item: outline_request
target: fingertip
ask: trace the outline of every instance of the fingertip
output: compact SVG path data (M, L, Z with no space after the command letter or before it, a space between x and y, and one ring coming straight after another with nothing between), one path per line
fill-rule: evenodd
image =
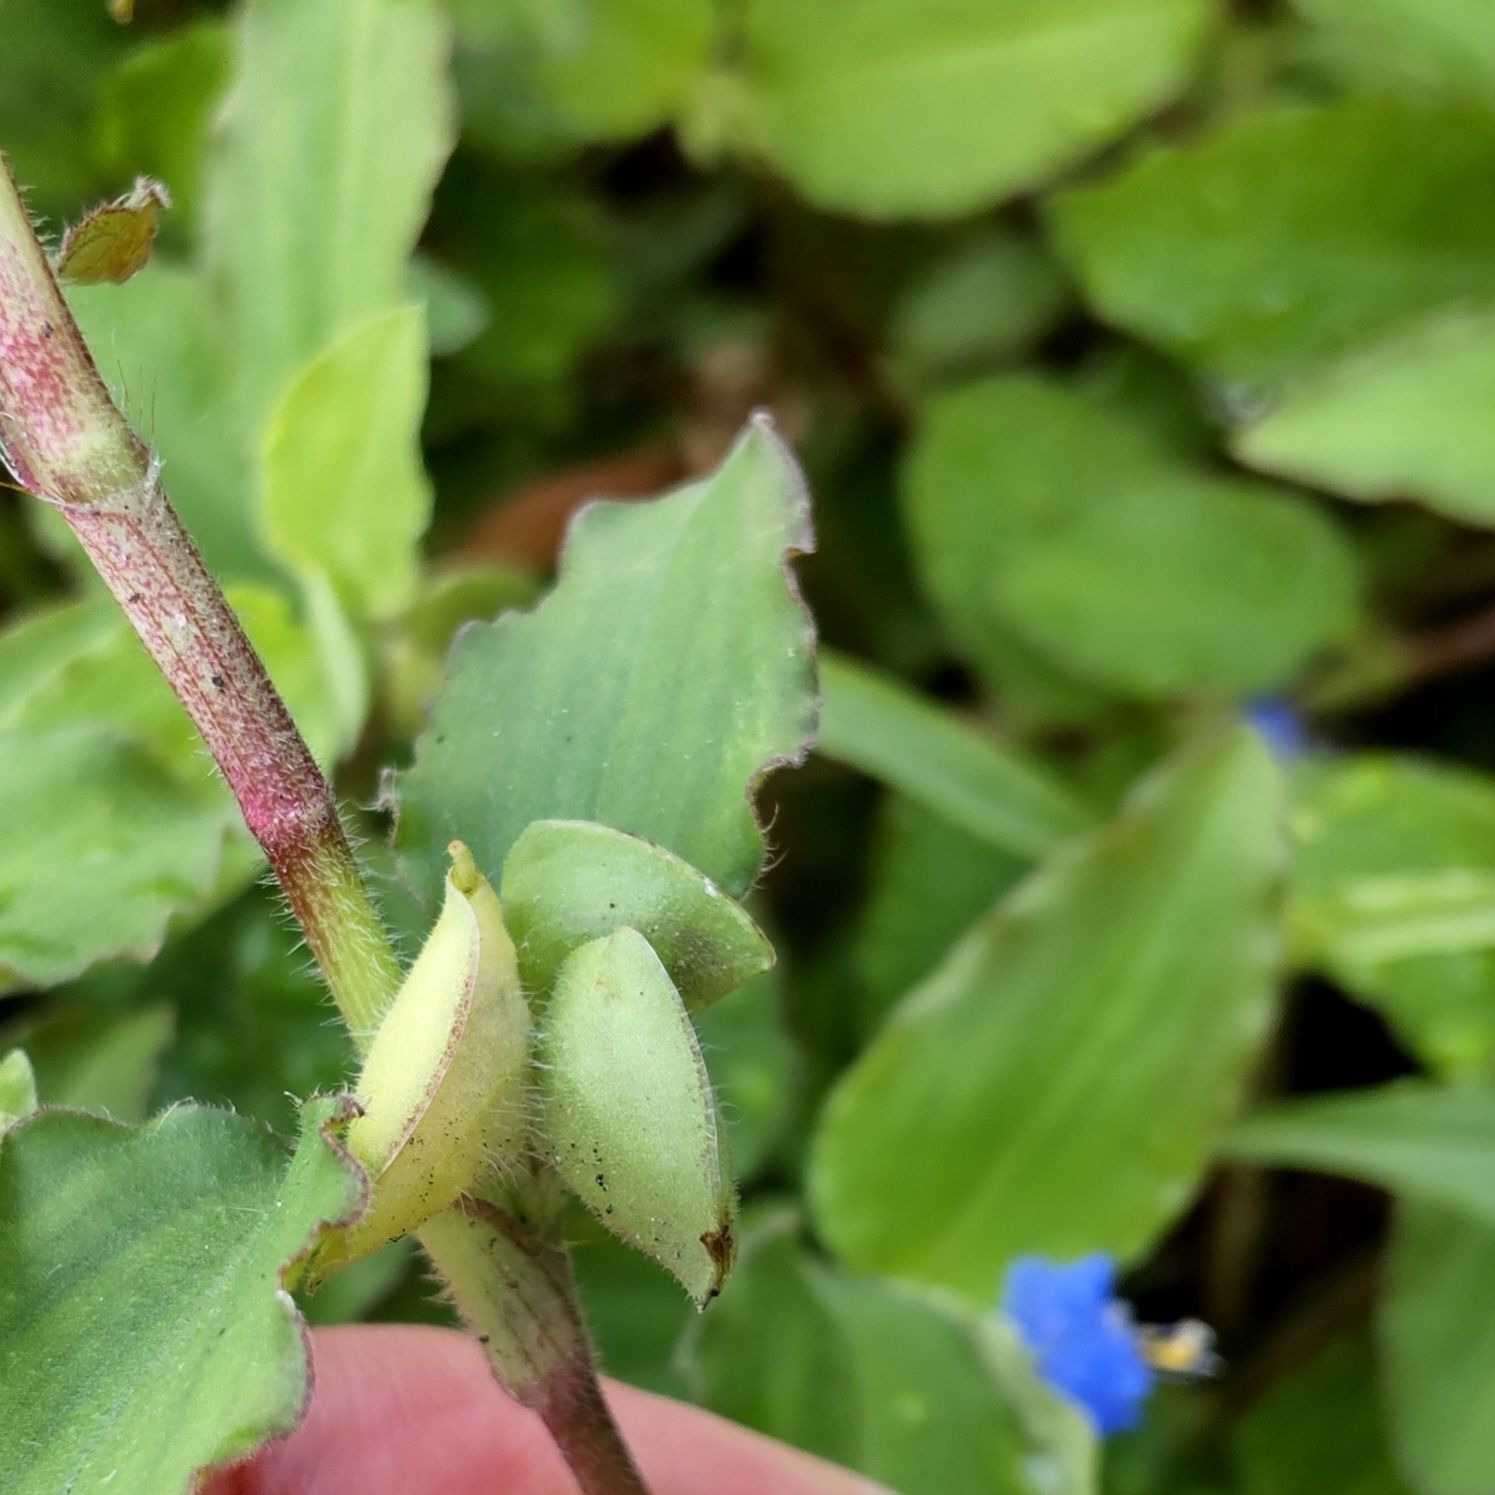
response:
M575 1495L575 1484L538 1417L513 1401L494 1383L477 1343L455 1331L419 1326L350 1326L313 1333L314 1392L307 1417L294 1433L211 1482L207 1495L366 1495L371 1491L397 1490L406 1495L486 1495L498 1488L510 1495ZM653 1495L764 1495L872 1495L882 1487L706 1412L634 1388L608 1383L605 1394Z

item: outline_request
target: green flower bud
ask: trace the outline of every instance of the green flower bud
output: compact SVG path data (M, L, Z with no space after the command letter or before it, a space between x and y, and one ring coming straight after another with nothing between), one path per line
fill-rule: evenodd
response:
M349 1126L345 1143L372 1180L370 1205L363 1217L321 1255L319 1272L351 1260L412 1231L452 1203L490 1169L516 1157L525 1144L530 1019L519 976L514 945L506 930L499 901L462 843L453 843L443 908L432 931L373 1039L355 1091L364 1110Z
M506 859L502 878L503 900L530 991L548 994L564 959L579 946L628 925L642 933L662 961L689 1011L696 1012L774 965L774 948L746 912L701 872L667 850L636 836L593 822L546 820L532 822L515 842Z
M612 1232L668 1268L701 1307L719 1291L733 1260L735 1199L713 1095L692 1025L671 977L645 937L627 926L577 949L562 965L553 991L541 1044L540 1078L546 1144L555 1167L572 1190Z

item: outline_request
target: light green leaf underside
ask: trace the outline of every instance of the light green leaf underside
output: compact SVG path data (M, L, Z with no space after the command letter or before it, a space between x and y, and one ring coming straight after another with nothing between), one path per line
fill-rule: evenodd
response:
M1330 365L1290 389L1262 419L1242 431L1233 442L1234 453L1253 466L1370 502L1414 498L1454 520L1495 527L1495 434L1488 415L1495 406L1495 309L1462 309L1431 317Z
M740 59L726 99L706 95L699 107L727 110L722 133L763 155L813 202L873 216L944 216L969 211L1033 185L1111 138L1183 87L1212 13L1205 0L924 0L860 0L854 5L803 4L800 0L752 0L745 9ZM710 130L709 116L694 127Z
M42 1112L7 1135L0 1149L0 1383L7 1387L6 1415L0 1423L0 1481L10 1495L114 1495L118 1491L184 1492L196 1470L240 1456L299 1420L309 1388L302 1327L281 1285L283 1269L303 1254L326 1222L350 1216L360 1205L362 1182L322 1134L341 1103L324 1101L307 1108L302 1142L290 1162L269 1134L245 1118L188 1105L137 1128L68 1112Z
M686 1363L697 1398L722 1415L841 1463L911 1495L1087 1495L1096 1489L1094 1441L1081 1416L1038 1385L998 1320L966 1318L937 1299L894 1283L847 1275L811 1256L796 1243L793 1219L781 1216L763 1222L750 1236L734 1282L686 1342Z
M1035 759L929 703L925 698L869 667L836 653L822 653L819 660L822 706L818 752L862 770L912 798L953 825L1012 855L1036 859L1090 823L1092 817L1072 792Z
M1349 633L1358 611L1352 554L1326 517L1288 492L1215 474L1182 458L1128 422L1064 386L1030 375L975 383L929 402L905 472L905 498L914 550L929 589L956 632L981 658L994 634L1013 636L1047 660L1104 688L1144 698L1192 691L1217 698L1266 689L1291 677L1317 650Z
M1375 1006L1422 1062L1445 1074L1495 1076L1495 781L1474 771L1427 760L1363 754L1301 764L1294 773L1291 824L1294 846L1287 920L1296 961L1327 974L1352 995Z
M1396 1213L1378 1324L1382 1371L1382 1401L1396 1458L1418 1495L1486 1495L1495 1477L1495 1320L1483 1309L1495 1287L1495 1221L1473 1219L1433 1205L1401 1203Z
M830 1095L813 1145L809 1186L818 1224L831 1245L850 1264L949 1285L983 1304L993 1300L1005 1262L1022 1251L1063 1258L1102 1248L1127 1259L1144 1250L1187 1203L1235 1099L1270 1012L1272 947L1268 897L1281 857L1279 792L1273 763L1251 734L1237 732L1195 747L1141 788L1110 827L1061 851L976 925L903 1005Z
M358 616L386 617L408 605L416 595L421 540L431 516L432 492L421 463L420 432L427 391L427 358L423 316L417 307L406 307L378 316L343 337L301 370L274 408L266 434L258 495L260 524L270 548L293 574L326 577L341 600Z
M1439 1204L1495 1225L1495 1088L1471 1085L1443 1086L1411 1078L1364 1090L1335 1092L1277 1106L1243 1119L1223 1138L1222 1151L1233 1158L1271 1165L1339 1174L1374 1184L1407 1198Z
M504 864L501 892L506 922L517 947L526 988L544 1000L563 961L578 947L626 925L639 930L662 961L688 1010L702 1009L773 965L773 947L747 914L698 871L656 845L598 824L572 821L536 821L520 835Z
M757 874L764 844L748 795L767 767L800 757L814 726L810 626L787 576L786 561L811 546L805 495L792 459L765 423L751 426L715 474L648 504L592 504L573 523L556 586L535 610L464 631L455 646L446 681L410 768L393 784L399 815L396 843L412 886L428 898L439 885L447 842L461 837L484 869L496 875L518 835L533 819L589 819L656 841L733 895L740 894Z
M345 333L405 300L408 258L428 210L430 194L451 145L453 118L445 72L448 28L432 0L252 0L237 30L234 79L226 100L209 185L206 225L211 274L221 290L243 428L252 434L296 372Z
M1462 300L1495 298L1495 197L1484 188L1495 170L1495 114L1474 108L1428 107L1382 100L1348 100L1322 107L1247 114L1192 145L1160 152L1099 184L1057 199L1050 213L1060 247L1078 270L1091 303L1104 319L1146 338L1219 377L1246 382L1252 397L1425 311Z

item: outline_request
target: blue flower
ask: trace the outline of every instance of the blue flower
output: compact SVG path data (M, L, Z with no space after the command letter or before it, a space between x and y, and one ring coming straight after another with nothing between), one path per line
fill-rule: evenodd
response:
M1128 1306L1114 1297L1115 1263L1106 1253L1096 1253L1064 1266L1031 1255L1013 1259L1005 1277L1002 1306L1031 1355L1038 1374L1050 1387L1084 1409L1102 1436L1137 1426L1154 1376L1140 1348Z
M1271 696L1257 698L1244 704L1243 713L1247 723L1255 729L1279 758L1289 761L1302 755L1309 745L1309 735L1301 714L1284 698Z

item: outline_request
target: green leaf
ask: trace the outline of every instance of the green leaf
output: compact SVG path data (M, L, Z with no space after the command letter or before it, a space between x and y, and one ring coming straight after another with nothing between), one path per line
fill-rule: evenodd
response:
M394 781L398 845L410 883L429 898L438 883L448 841L466 840L482 868L497 870L526 824L544 818L590 819L651 839L683 858L735 897L753 880L763 856L763 835L746 794L770 767L800 759L814 724L809 625L785 568L786 559L811 547L805 493L791 456L761 421L742 438L715 474L650 504L592 504L573 523L556 587L534 611L464 631L454 649L446 682L410 769Z
M490 325L492 309L479 287L467 276L436 259L417 253L410 264L407 284L409 299L423 308L432 357L448 356L466 347Z
M1463 308L1438 314L1349 355L1290 388L1268 414L1239 433L1232 445L1236 455L1253 466L1370 502L1415 498L1452 519L1495 527L1495 438L1485 417L1495 400L1495 310Z
M698 1043L713 1082L726 1151L739 1178L746 1181L771 1162L800 1106L801 1066L797 1050L785 1027L782 1015L782 981L776 971L755 978L693 1017Z
M1051 256L1034 241L1008 230L975 237L947 256L934 262L904 290L895 306L888 332L889 353L900 381L916 389L953 377L975 375L1019 354L1053 328L1070 306L1071 294L1067 280Z
M205 277L159 255L145 271L123 287L72 287L67 299L105 377L136 429L147 434L163 463L163 480L174 505L214 572L226 579L269 577L270 571L255 535L249 501L248 449L228 394L228 365L219 303Z
M175 1016L172 1008L162 1002L119 1014L105 1014L52 1003L34 1021L23 1020L16 1028L35 1067L40 1094L47 1105L93 1111L126 1123L145 1119L156 1084L162 1055L174 1036Z
M1324 516L1288 493L1216 474L1189 462L1136 427L1064 387L1034 376L1015 376L971 385L930 401L906 471L905 496L915 553L934 599L979 662L993 635L1011 634L1044 658L1102 687L1145 698L1186 692L1228 697L1263 690L1290 679L1317 651L1349 634L1358 615L1352 554Z
M666 969L643 936L627 926L579 948L561 967L540 1038L537 1082L543 1104L543 1145L560 1177L610 1231L666 1267L701 1308L719 1293L735 1257L735 1194L728 1161L724 1158L716 1106L695 1033Z
M1160 152L1096 186L1061 196L1051 210L1059 245L1078 270L1090 301L1103 317L1220 377L1252 385L1241 404L1250 405L1256 394L1422 312L1463 299L1495 298L1495 200L1483 187L1495 170L1495 114L1475 109L1422 107L1383 100L1351 100L1320 108L1248 113L1194 145Z
M1393 1469L1379 1412L1380 1393L1368 1335L1354 1334L1340 1340L1277 1382L1237 1425L1232 1439L1242 1495L1321 1495L1330 1489L1337 1495L1407 1495L1406 1488Z
M871 853L869 891L858 921L851 957L862 988L858 1014L860 1036L869 1038L900 999L937 966L955 940L1031 869L1030 859L1002 852L901 796L891 796L884 805Z
M956 215L1041 183L1112 138L1184 87L1213 11L1207 0L926 0L860 0L854 5L805 5L796 0L753 0L745 7L738 74L725 100L706 94L698 109L725 109L726 119L699 118L688 129L709 142L714 128L765 156L816 204L875 217Z
M446 26L431 0L252 0L237 29L234 78L224 107L214 160L210 164L205 225L210 266L223 301L243 428L252 434L299 369L345 334L405 300L407 264L452 140L452 107L445 78Z
M1495 781L1482 774L1431 760L1361 754L1299 765L1294 774L1289 924L1296 958L1380 1011L1418 1058L1444 1074L1495 1078Z
M461 352L456 365L488 386L478 418L487 421L494 400L512 413L512 406L550 422L578 396L571 379L583 353L603 338L620 313L622 300L606 225L594 201L534 173L478 171L470 159L458 156L442 190L460 201L492 203L491 212L463 211L461 221L444 225L443 252L489 304L490 314L485 329Z
M44 687L77 655L113 638L121 624L117 608L101 599L95 602L65 602L31 610L0 633L0 719L9 720L38 688Z
M325 986L284 915L278 896L259 886L196 927L173 939L145 972L128 972L134 988L125 995L136 1004L167 997L177 1009L177 1036L163 1057L158 1095L164 1099L186 1096L230 1107L287 1131L296 1125L293 1097L335 1090L357 1069L348 1030L337 1020Z
M59 5L50 0L5 0L0 9L6 42L0 56L0 136L16 180L35 185L28 202L38 214L67 213L119 183L100 182L93 161L78 145L86 140L101 85L128 45L128 39L108 17L103 4Z
M1421 1203L1397 1207L1378 1329L1384 1379L1383 1398L1395 1456L1419 1495L1486 1495L1495 1477L1495 1323L1484 1309L1495 1286L1495 1225Z
M33 1068L25 1051L17 1047L0 1056L0 1133L8 1128L11 1124L33 1112L37 1106L37 1088Z
M144 172L167 184L172 196L172 221L192 225L199 210L203 169L212 119L231 71L230 42L227 28L212 22L198 22L134 49L105 81L99 104L97 128L100 156L119 174Z
M717 1413L856 1469L909 1495L1084 1495L1096 1489L1094 1442L1081 1414L1061 1403L1033 1378L1020 1351L995 1316L971 1319L939 1300L900 1285L842 1274L799 1248L792 1216L780 1214L751 1231L732 1287L702 1320L687 1346L687 1365L697 1398Z
M430 519L433 495L421 463L420 430L427 392L427 364L423 317L418 308L406 307L375 318L340 339L299 371L274 409L265 435L258 514L269 549L295 574L328 577L339 598L360 616L387 617L412 602L417 586L420 541Z
M1010 854L1036 860L1064 839L1088 826L1092 817L1071 791L1040 762L934 706L898 682L842 655L822 652L819 665L823 696L818 752L858 768L912 798L953 825Z
M230 824L238 821L225 786L208 770L199 738L169 687L112 601L79 603L26 618L0 637L0 727L46 729L78 725L104 727L149 749L204 805L219 809ZM349 745L331 714L313 645L279 593L255 587L231 588L228 599L317 756L324 762Z
M226 823L140 749L105 732L82 727L48 731L0 728L0 820L7 832L0 844L0 991L64 981L101 960L123 956L143 961L159 948L174 912L203 900L216 883Z
M589 822L536 821L518 837L504 864L501 892L506 921L519 950L526 988L542 995L550 992L561 964L577 948L627 925L644 935L668 971L688 1010L700 1010L770 967L775 959L770 943L745 912L699 872L661 848L639 838Z
M1101 1248L1128 1259L1143 1251L1188 1202L1206 1163L1212 1139L1231 1113L1270 1012L1272 936L1267 901L1280 856L1279 797L1273 763L1254 736L1238 731L1196 747L1139 789L1112 826L1060 852L995 908L904 1003L830 1095L814 1140L809 1193L824 1237L849 1264L946 1284L983 1303L993 1300L1005 1262L1022 1251L1063 1259Z
M461 567L430 570L420 579L420 593L394 629L385 630L379 640L380 698L394 733L400 737L414 736L423 722L427 708L439 691L446 658L455 635L465 623L490 620L506 610L532 605L541 587L530 573L502 563L469 564Z
M104 728L147 752L210 817L247 842L227 788L212 771L192 724L112 599L96 599L52 607L24 616L0 636L0 730L51 730L71 727ZM349 748L360 724L338 717L338 693L329 691L313 639L292 615L284 596L265 587L230 587L228 595L248 635L319 760L327 764Z
M563 122L567 133L584 140L619 140L644 135L668 122L681 109L695 80L709 65L715 23L711 0L583 0L565 20L547 29L535 28L544 45L533 60L534 79Z
M1279 1167L1303 1168L1355 1178L1405 1197L1451 1207L1495 1225L1495 1089L1473 1085L1443 1086L1409 1078L1362 1090L1334 1092L1273 1107L1243 1119L1224 1138L1220 1148L1227 1157Z
M1489 106L1495 103L1495 34L1486 0L1293 0L1297 11L1318 29L1330 59L1351 82L1400 86L1412 97L1440 96Z
M187 1105L138 1128L67 1112L40 1112L11 1131L0 1148L0 1383L7 1387L6 1415L0 1427L0 1467L11 1495L55 1495L58 1490L184 1492L198 1471L244 1455L299 1421L310 1389L302 1326L281 1286L288 1267L304 1255L326 1224L351 1216L361 1205L362 1184L328 1136L346 1103L324 1100L308 1108L302 1142L290 1162L267 1132L245 1118Z

